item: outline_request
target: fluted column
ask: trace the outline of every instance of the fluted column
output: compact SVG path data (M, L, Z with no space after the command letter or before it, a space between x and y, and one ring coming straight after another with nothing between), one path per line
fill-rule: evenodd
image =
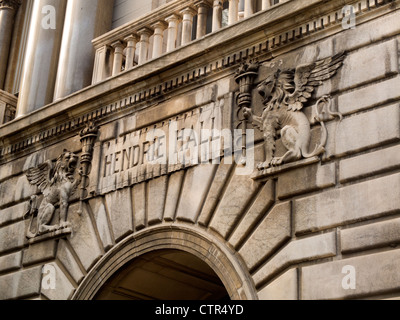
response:
M176 47L177 38L178 30L178 25L181 18L177 15L173 14L165 19L165 20L168 24L168 31L167 48L167 52L169 52L173 51Z
M126 51L126 64L125 69L127 70L131 69L134 65L135 55L136 50L136 46L139 40L139 38L135 35L130 35L123 40L125 40L127 44Z
M239 0L229 0L229 12L228 21L228 25L231 25L237 22L238 21L239 7Z
M47 104L51 103L53 100L57 68L58 65L62 36L67 0L35 0L32 12L32 18L30 27L27 47L21 81L20 91L17 109L17 117L24 115L42 107Z
M196 14L196 11L190 7L186 8L179 13L181 13L183 17L182 24L182 40L181 42L182 46L191 42L192 38L193 24L193 18Z
M265 10L271 7L271 0L262 0L262 10Z
M54 100L62 98L91 84L95 53L91 41L95 38L105 33L110 30L112 18L113 0L68 0L64 26L63 37L57 74L57 78L55 87Z
M254 9L254 1L252 0L245 0L244 3L244 18L248 18L249 17L253 14L255 10Z
M197 14L197 24L196 39L198 39L206 35L207 25L207 19L208 11L210 7L210 4L208 0L200 0L195 3L198 11Z
M115 41L111 46L113 47L114 51L114 59L113 63L112 76L115 76L122 72L123 56L124 46L122 42L120 41Z
M163 21L159 21L152 25L153 30L154 28L153 43L153 49L152 58L156 58L162 55L163 46L164 30L166 29L168 25L164 22Z
M222 28L222 15L223 5L222 0L214 0L213 3L213 11L212 28L212 32L214 32Z
M140 36L139 47L139 54L138 63L139 65L144 63L147 61L148 57L149 43L149 39L152 33L151 29L145 27L136 32Z
M20 0L2 0L0 3L0 89L3 89L6 76L10 48L12 36L14 18L20 4Z

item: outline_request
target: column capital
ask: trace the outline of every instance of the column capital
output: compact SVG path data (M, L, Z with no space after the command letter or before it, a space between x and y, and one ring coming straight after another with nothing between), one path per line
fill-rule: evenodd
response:
M139 40L139 36L135 34L131 34L127 36L124 39L125 42L134 41L138 42Z
M197 11L191 7L187 7L180 11L180 14L185 15L189 14L190 15L193 17L194 16L197 14Z
M197 8L204 7L212 7L212 0L198 0L197 1L196 0L194 4Z
M18 8L22 3L22 1L20 0L0 0L0 9L10 9L17 10Z
M113 49L118 48L123 48L124 46L123 42L119 40L116 41L111 44L111 47L115 48Z
M168 28L168 24L165 22L161 20L160 20L156 22L151 25L151 28L155 29L154 30L159 28L163 30L167 29Z
M143 27L143 28L137 31L137 34L140 36L151 36L153 34L153 30L151 28L147 27Z
M176 14L173 14L169 16L164 19L167 23L173 22L177 22L182 20L182 17L181 16Z

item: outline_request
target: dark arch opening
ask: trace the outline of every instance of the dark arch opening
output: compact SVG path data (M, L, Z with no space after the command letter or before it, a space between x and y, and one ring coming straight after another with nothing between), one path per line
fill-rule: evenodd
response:
M158 250L140 256L127 263L111 276L95 295L94 300L229 300L229 295L221 280L209 265L194 255L185 251L175 250Z

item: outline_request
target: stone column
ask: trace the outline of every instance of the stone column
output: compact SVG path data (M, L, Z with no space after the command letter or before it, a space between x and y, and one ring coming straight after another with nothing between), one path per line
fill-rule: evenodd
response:
M123 58L124 44L120 41L115 41L111 46L113 47L114 51L114 59L113 63L112 76L115 76L121 73L122 70Z
M244 19L244 5L245 7L244 2L246 0L239 0L239 10L238 19L240 20Z
M254 1L252 0L245 0L244 3L244 18L248 18L249 17L253 14L255 10L254 9Z
M182 24L182 40L181 42L182 46L191 42L192 38L193 24L193 18L196 14L196 11L190 7L186 8L179 13L181 13L183 17Z
M229 0L229 10L228 25L231 25L238 21L239 9L239 0Z
M163 46L164 30L166 29L168 25L164 22L163 21L159 21L152 25L153 30L154 28L153 45L153 49L152 58L156 58L162 55Z
M17 118L40 108L52 102L53 100L56 76L61 44L64 22L67 0L35 0L33 7L27 47L25 58L24 67L22 73L19 98L17 109Z
M271 7L271 0L262 0L262 10L265 10Z
M57 77L54 96L54 100L62 98L91 84L94 62L94 57L95 53L91 41L95 38L105 33L110 30L112 20L113 0L68 0L65 18L63 37L60 54L60 58L58 66Z
M204 0L201 0L195 3L195 4L198 10L197 15L197 26L196 39L198 39L206 35L208 9L210 8L210 4L209 2Z
M167 52L173 51L176 47L177 36L178 32L178 27L179 21L182 19L177 15L173 14L165 19L165 20L168 24L168 31L167 48Z
M213 3L213 9L212 28L212 32L214 32L222 28L222 15L223 5L222 0L214 0Z
M140 36L139 47L139 54L138 63L139 65L144 63L147 61L148 57L149 43L149 39L152 33L151 29L145 27L136 32Z
M20 4L20 0L2 0L0 3L0 90L3 89L7 71L8 60L14 25L14 18Z
M126 51L126 64L125 68L126 70L130 70L134 65L135 54L136 50L136 46L139 40L137 36L135 35L130 35L123 40L125 40L127 44Z

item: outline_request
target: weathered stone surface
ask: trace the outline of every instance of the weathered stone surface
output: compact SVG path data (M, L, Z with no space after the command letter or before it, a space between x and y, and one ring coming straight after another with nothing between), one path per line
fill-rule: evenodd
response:
M147 220L146 213L146 183L144 182L133 186L132 190L133 208L133 214L134 228L137 230L142 229L147 226L146 225L146 218Z
M24 202L17 205L7 208L0 210L0 227L6 224L12 223L22 219L24 215L28 210L28 208L29 202Z
M61 239L59 242L57 253L57 258L62 264L65 268L70 274L75 281L77 283L81 283L79 282L83 279L84 275L69 247L68 248L68 244L65 240Z
M262 260L269 256L283 243L290 238L291 232L291 202L287 202L275 206L268 214L250 237L245 243L239 251L246 264L250 270L258 264Z
M338 99L339 112L345 115L357 112L391 101L395 100L400 98L400 94L398 90L397 90L400 86L400 76L395 78L391 79L375 84L353 91L347 92L339 96Z
M19 299L40 294L40 289L42 268L41 266L33 268L24 270L19 272L6 275L0 277L0 300L13 299Z
M0 253L17 249L22 248L24 244L26 231L26 225L25 220L17 223L9 225L0 229Z
M348 32L340 33L333 38L330 38L324 41L320 45L321 49L326 46L326 42L334 42L335 48L338 51L347 51L356 49L384 39L387 39L391 36L397 34L400 29L400 24L397 13L393 12L394 13L389 13L375 19L367 23L357 24L356 28ZM375 2L382 4L382 0L377 1L369 1L370 8L375 7Z
M74 289L75 289L64 273L59 267L56 263L51 263L47 265L54 268L55 272L55 289L51 288L44 288L42 285L41 293L50 300L65 300L69 299L72 295ZM44 272L43 277L47 276Z
M291 269L280 276L265 287L259 291L258 295L260 300L298 300L298 274L297 269Z
M15 177L0 183L0 194L2 195L0 198L0 207L2 207L12 203L18 202L22 200L26 200L36 193L36 187L30 185L26 177L24 176L18 176L20 177Z
M231 230L235 223L242 213L248 203L254 196L258 188L259 184L247 176L234 174L226 189L213 217L210 223L210 227L224 237L226 237Z
M162 222L164 210L164 206L167 189L168 181L167 176L164 176L148 181L148 222L150 225Z
M336 255L336 236L334 232L323 234L312 237L294 241L291 242L274 256L254 274L253 278L256 284L257 285L270 278L274 274L294 264L304 261L316 260L317 259L329 257Z
M277 194L278 198L282 199L299 194L313 191L335 185L336 177L336 170L335 163L323 165L317 164L296 169L282 174L278 177L277 186Z
M72 235L68 239L70 243L80 260L85 270L89 270L102 254L101 245L98 240L97 236L88 212L84 206L84 209L82 215L78 215L79 203L75 203L69 207L68 219L73 227Z
M400 264L398 263L400 259L400 250L389 251L362 256L310 266L302 268L302 287L301 289L302 299L308 300L321 299L333 299L352 298L364 295L370 295L398 289L400 285ZM351 289L345 290L342 286L342 282L350 273L344 269L345 265L354 267L355 273L355 289Z
M400 241L400 219L394 219L385 221L378 222L362 226L340 230L341 244L342 253L359 250L367 250L376 247L387 246L399 243Z
M329 134L326 148L327 152L326 156L330 157L333 155L339 156L364 150L396 141L400 140L400 124L398 120L400 116L400 106L396 104L357 115L346 118L339 123L332 122L327 125Z
M95 198L88 201L95 220L97 229L105 250L107 250L113 246L113 241L110 230L110 226L108 220L106 208L103 202L103 198Z
M18 269L21 267L22 253L21 251L14 253L0 257L0 273L13 271Z
M177 219L186 221L195 222L196 219L201 209L209 187L215 173L216 166L209 164L204 164L191 168L189 168L186 173L181 196L177 209Z
M325 82L322 86L317 89L317 96L321 96L321 94L332 92L332 86L340 90L345 90L377 80L398 72L398 64L397 41L398 40L392 39L378 45L368 46L351 53L347 56L344 62L343 68L338 71L337 80L332 80L333 84L329 82Z
M22 264L26 266L37 263L50 260L55 258L56 251L57 247L57 244L55 240L50 240L31 245L27 248L29 249L24 250L23 259Z
M400 208L400 174L394 174L387 176L337 189L332 190L295 201L295 228L297 233L321 230L331 227L350 223L388 214Z
M167 221L172 221L175 219L175 215L178 201L183 180L184 175L184 171L177 171L179 172L175 172L170 176L168 184L168 188L165 203L164 215L164 219Z
M220 164L215 175L209 192L203 206L198 222L202 225L206 225L209 223L212 214L220 198L220 194L224 186L229 178L231 171L234 167L233 163L229 164L225 164L225 159L223 159Z
M241 221L228 241L235 247L242 241L243 241L248 233L255 225L266 211L273 205L274 201L274 183L272 180L268 180L260 192L255 201L248 211L246 212Z
M368 176L371 176L385 171L394 170L400 167L400 145L388 148L365 154L351 158L342 160L339 165L340 169L339 173L340 182L345 182Z
M131 190L130 188L126 188L107 194L106 197L106 201L111 223L115 241L119 241L129 234L133 232L133 216L132 211Z

